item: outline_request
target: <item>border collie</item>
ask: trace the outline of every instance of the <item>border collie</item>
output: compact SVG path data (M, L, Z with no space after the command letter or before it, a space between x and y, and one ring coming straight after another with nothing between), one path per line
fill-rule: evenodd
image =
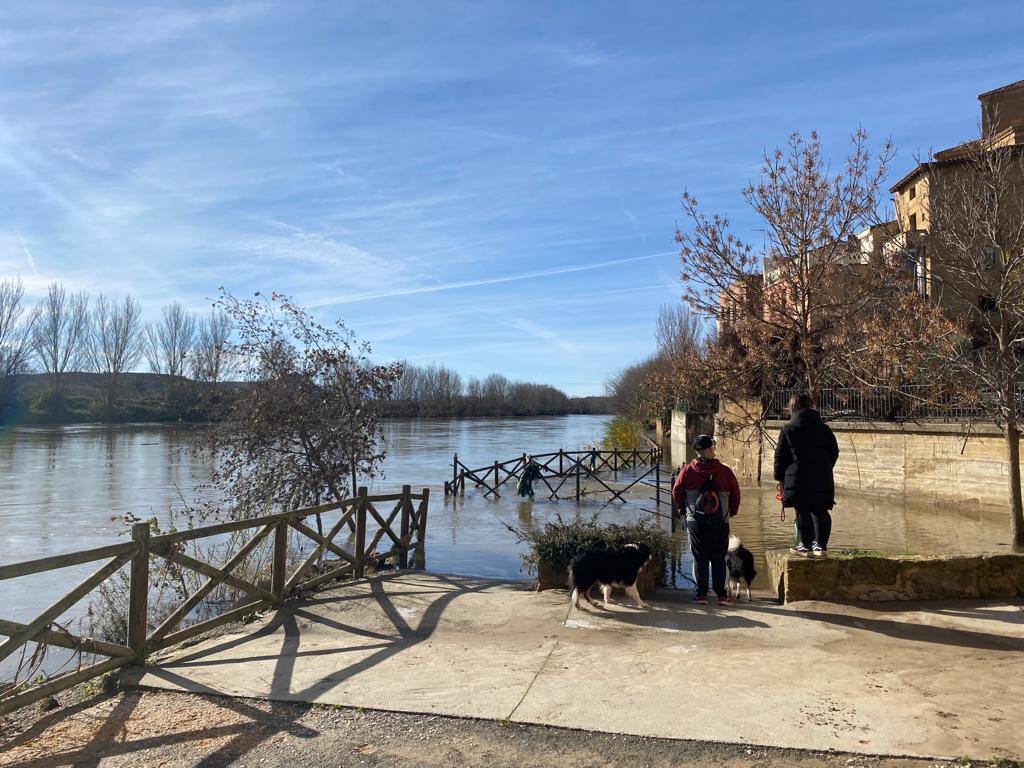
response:
M650 559L652 554L650 548L643 544L627 544L622 549L604 550L592 550L580 553L573 558L569 570L569 583L572 588L571 597L571 604L580 610L579 599L581 595L594 607L598 607L590 597L590 593L595 585L600 585L606 608L611 602L611 592L613 587L622 587L640 609L646 607L637 589L636 582L639 572Z
M728 575L727 593L731 595L735 592L735 598L738 599L742 580L746 588L747 601L751 601L750 586L756 575L753 554L743 546L741 541L736 535L730 535L726 557L726 564Z

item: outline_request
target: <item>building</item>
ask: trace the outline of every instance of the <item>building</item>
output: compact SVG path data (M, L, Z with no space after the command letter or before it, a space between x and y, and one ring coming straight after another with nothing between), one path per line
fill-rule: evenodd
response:
M954 173L963 166L964 160L986 145L993 150L1010 147L1024 147L1024 79L978 95L983 138L974 139L937 152L930 160L920 163L895 183L891 188L898 232L884 247L887 256L902 258L914 272L914 284L919 293L931 299L941 300L941 284L944 279L942 264L929 252L927 243L933 219L929 209L930 181Z

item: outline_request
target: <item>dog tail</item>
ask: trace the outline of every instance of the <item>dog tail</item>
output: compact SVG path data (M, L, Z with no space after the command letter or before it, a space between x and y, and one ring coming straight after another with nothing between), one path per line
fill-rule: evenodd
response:
M728 547L727 551L731 552L735 552L739 550L742 545L741 541L738 537L734 535L730 535L728 541Z
M575 584L575 576L572 564L570 564L568 568L568 587L570 591L570 605L571 607L577 604L578 596L578 590Z

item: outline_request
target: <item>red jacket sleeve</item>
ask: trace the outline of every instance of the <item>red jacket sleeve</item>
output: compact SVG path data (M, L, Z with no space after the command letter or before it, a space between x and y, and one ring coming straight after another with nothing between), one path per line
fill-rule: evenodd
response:
M674 482L672 489L672 496L676 509L676 514L684 517L686 508L685 481L685 476L688 464L681 469Z
M730 516L736 515L739 510L741 498L741 491L736 476L730 468L727 468L726 486L730 496Z

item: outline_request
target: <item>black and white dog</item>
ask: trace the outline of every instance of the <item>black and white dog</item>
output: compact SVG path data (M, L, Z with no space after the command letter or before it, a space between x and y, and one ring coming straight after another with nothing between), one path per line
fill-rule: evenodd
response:
M728 579L727 590L730 595L735 594L735 599L739 598L741 582L745 584L747 600L750 601L750 586L756 575L753 554L743 546L741 540L736 536L730 534L726 558L726 565L728 573Z
M611 592L613 587L622 587L639 608L647 607L637 590L636 583L639 572L651 557L651 549L643 544L627 544L622 549L606 550L593 550L580 553L573 558L568 571L571 589L571 604L580 609L579 599L581 595L594 607L598 607L590 597L590 593L595 585L600 585L606 608L611 602Z

